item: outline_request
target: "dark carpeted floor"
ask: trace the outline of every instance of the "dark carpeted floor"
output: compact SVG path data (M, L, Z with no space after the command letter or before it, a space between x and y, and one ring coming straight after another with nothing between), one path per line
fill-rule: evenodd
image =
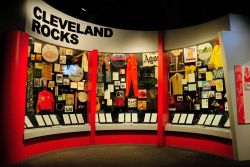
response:
M86 167L225 167L250 167L250 161L239 162L221 157L205 153L177 148L172 148L168 147L158 148L152 145L96 145L94 146L87 146L68 149L51 152L32 157L23 161L23 163L11 166L20 167Z

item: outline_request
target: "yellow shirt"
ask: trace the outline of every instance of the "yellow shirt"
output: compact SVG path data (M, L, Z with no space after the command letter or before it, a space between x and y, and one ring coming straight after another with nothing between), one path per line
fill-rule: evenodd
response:
M173 86L173 94L174 95L178 95L183 94L182 81L182 80L184 76L182 74L178 73L174 74L174 75L170 77L169 82L169 92L171 92L172 92L172 90L171 90ZM172 94L172 93L169 93L171 94Z
M216 69L220 67L223 67L223 65L221 53L220 45L215 45L212 52L210 59L208 64L214 64L214 66Z
M185 78L187 81L188 83L189 79L188 75L195 72L193 71L196 71L196 66L192 65L188 66L185 66Z

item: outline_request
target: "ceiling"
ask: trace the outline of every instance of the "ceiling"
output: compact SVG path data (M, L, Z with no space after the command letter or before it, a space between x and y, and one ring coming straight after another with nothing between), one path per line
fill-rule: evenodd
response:
M231 1L223 0L201 0L197 1L191 0L146 0L142 1L138 0L104 0L100 1L96 0L70 0L72 1L64 0L43 0L53 7L67 14L79 19L105 26L116 28L139 30L160 30L180 28L203 23L220 17L230 13L248 15L250 14L249 8L246 0Z

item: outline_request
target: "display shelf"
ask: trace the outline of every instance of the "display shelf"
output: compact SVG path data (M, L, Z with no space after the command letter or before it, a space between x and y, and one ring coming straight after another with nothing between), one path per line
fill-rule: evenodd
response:
M165 126L165 130L168 131L180 132L191 133L202 134L207 135L220 137L230 139L232 138L231 135L230 129L224 128L210 127L198 125L177 125L169 123Z
M96 131L114 130L150 130L157 131L157 123L153 124L147 124L137 123L139 124L130 123L116 124L118 123L114 124L102 124L96 123Z
M82 125L69 125L63 126L61 125L49 127L39 128L29 129L25 129L24 136L24 140L30 139L34 138L39 137L50 135L60 134L64 133L81 132L90 131L90 126L89 124L86 124Z

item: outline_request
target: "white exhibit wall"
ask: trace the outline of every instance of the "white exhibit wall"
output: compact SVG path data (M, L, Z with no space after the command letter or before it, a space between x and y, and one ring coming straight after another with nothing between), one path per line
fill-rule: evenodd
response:
M229 15L230 21L230 27L231 31L227 31L220 33L223 40L224 49L224 53L227 59L227 66L226 66L228 73L226 74L228 79L226 80L226 84L228 92L228 100L230 100L231 104L229 104L229 108L233 111L229 113L232 115L230 116L231 120L231 125L233 142L234 146L235 158L239 160L250 160L250 124L238 125L237 114L236 88L235 81L235 76L234 65L245 65L250 64L250 54L249 50L250 46L250 19L239 15Z

